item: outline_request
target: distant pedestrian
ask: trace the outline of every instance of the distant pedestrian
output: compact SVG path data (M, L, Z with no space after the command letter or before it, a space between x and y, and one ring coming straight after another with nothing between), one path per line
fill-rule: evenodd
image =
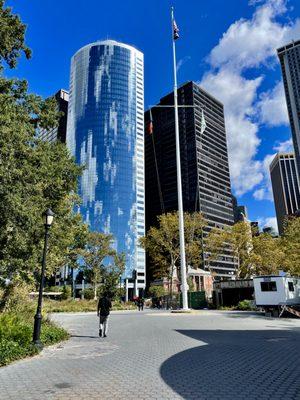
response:
M144 300L143 298L139 298L138 301L138 309L139 311L143 311L144 307Z
M160 297L158 300L158 309L161 309L162 307L162 301Z
M108 321L111 307L112 307L111 301L109 297L108 293L104 293L104 295L100 298L98 303L97 314L99 317L99 337L107 337L108 325Z

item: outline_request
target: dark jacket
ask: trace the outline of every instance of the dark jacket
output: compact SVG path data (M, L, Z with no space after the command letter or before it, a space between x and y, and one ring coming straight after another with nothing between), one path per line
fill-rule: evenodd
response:
M112 306L111 303L111 302L107 297L103 297L99 299L98 306L98 313L100 313L100 316L107 316L110 314L110 310Z

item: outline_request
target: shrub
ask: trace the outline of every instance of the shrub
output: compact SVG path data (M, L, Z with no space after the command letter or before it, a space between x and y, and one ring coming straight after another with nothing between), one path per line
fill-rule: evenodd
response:
M77 300L70 299L63 301L58 301L47 299L45 299L44 304L44 308L48 313L55 312L96 312L98 300L86 300L88 299L81 300L77 299ZM119 301L113 301L112 310L130 310L136 308L135 304L131 302L124 303Z
M48 320L44 320L46 321L42 324L41 335L41 340L44 345L48 345L52 344L65 340L69 337L68 333L62 328L56 325L50 321Z
M71 299L59 301L58 301L47 299L45 299L44 304L44 308L47 312L51 313L52 312L87 312L91 311L96 312L97 306L97 301L93 300L85 300L87 299L82 300L76 299L77 300Z
M31 356L37 353L38 349L34 346L31 343L29 346L25 347L14 341L10 340L0 339L0 366L4 366L13 361L27 356Z
M254 305L252 300L244 300L239 302L236 308L238 310L244 311L248 311L255 310L256 309Z
M155 298L161 297L165 295L166 293L164 287L155 285L151 285L149 289L149 295Z
M86 288L88 289L84 289L83 293L84 295L84 299L89 300L93 300L94 298L94 290L91 288Z
M47 287L43 290L46 292L63 292L64 288L64 286L50 286L48 287Z
M61 292L62 294L60 298L63 300L66 300L71 297L71 287L69 286L64 285Z
M34 316L36 305L36 300L29 300L28 295L23 300L22 296L16 295L7 304L5 312L0 313L0 366L5 365L13 361L27 356L31 356L37 353L38 349L32 343ZM48 320L47 319L43 312L43 317L41 331L41 340L44 345L48 345L58 342L67 338L69 334L62 328L58 327ZM17 297L18 301L15 301Z
M21 313L26 312L26 314L33 312L35 302L33 303L28 294L31 290L33 288L23 283L20 283L16 285L11 284L6 286L1 300L2 304L2 308L4 312L8 312Z
M118 301L114 301L112 305L112 310L116 310L114 311L121 310L129 310L136 309L136 307L135 303L131 302L121 303L123 302Z

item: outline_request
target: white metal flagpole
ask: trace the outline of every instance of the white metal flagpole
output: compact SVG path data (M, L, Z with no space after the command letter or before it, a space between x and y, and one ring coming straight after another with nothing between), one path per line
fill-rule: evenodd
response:
M175 122L176 151L177 178L178 203L179 221L180 254L181 268L181 290L182 294L183 310L188 310L188 302L187 291L188 289L186 275L186 260L185 249L184 226L183 206L182 197L181 167L180 154L179 125L178 116L177 82L176 65L176 54L175 41L176 39L174 34L175 32L175 26L177 30L177 27L174 18L173 6L171 10L172 30L173 56L174 82L174 100Z

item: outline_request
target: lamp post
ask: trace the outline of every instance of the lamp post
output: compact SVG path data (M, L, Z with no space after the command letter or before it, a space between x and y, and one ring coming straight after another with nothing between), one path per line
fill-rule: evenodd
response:
M42 266L40 282L39 290L38 303L37 309L34 320L33 342L37 347L42 347L42 344L40 340L40 336L42 317L42 298L44 283L44 278L46 266L46 260L47 248L48 244L49 230L53 221L54 214L51 209L47 209L43 215L45 218L45 231L44 248L43 253Z

